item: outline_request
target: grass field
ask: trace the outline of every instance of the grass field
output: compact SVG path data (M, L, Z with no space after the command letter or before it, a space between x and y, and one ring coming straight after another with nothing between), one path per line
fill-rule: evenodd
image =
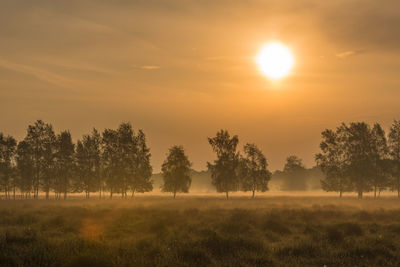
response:
M253 199L238 197L227 200L216 197L185 197L174 200L169 197L150 196L124 200L90 200L74 199L63 201L28 200L0 201L0 266L340 266L398 266L400 262L400 199L390 198L357 200L353 198L340 199L332 197L268 197Z

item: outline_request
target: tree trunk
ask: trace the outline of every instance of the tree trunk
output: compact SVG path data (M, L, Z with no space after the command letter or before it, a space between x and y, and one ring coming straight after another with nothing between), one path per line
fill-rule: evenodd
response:
M358 199L362 199L363 197L363 192L362 191L358 191Z
M173 196L175 200L176 197L176 191L172 192L174 193Z
M253 190L252 193L252 197L254 200L255 196L255 190Z
M340 190L339 193L339 197L342 198L342 190Z
M226 193L226 199L228 199L229 198L228 191L224 192Z
M46 200L50 199L49 198L49 192L50 191L46 190Z
M110 198L111 200L113 196L113 192L111 188L110 190Z
M134 189L132 190L131 199L133 199L135 195L135 190Z
M374 186L374 198L375 200L377 196L376 192L377 194L377 186Z

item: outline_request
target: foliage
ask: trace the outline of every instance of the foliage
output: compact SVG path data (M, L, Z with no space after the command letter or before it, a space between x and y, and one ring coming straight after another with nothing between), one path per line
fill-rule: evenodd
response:
M135 134L130 123L122 123L117 130L107 129L101 134L94 128L91 134L85 135L74 145L70 131L63 131L56 135L51 124L38 120L32 125L28 126L26 138L17 144L15 139L11 137L6 137L0 132L0 189L4 191L5 198L10 198L11 191L15 199L16 190L20 191L20 197L30 198L32 192L34 198L38 198L40 192L44 192L47 200L51 191L55 192L55 198L60 199L62 194L65 199L68 193L76 193L85 192L88 199L91 192L98 192L101 198L107 188L110 190L110 196L113 192L121 193L125 198L129 189L133 193L151 191L153 187L151 179L152 169L150 162L151 155L146 142L146 137L142 130Z
M322 152L316 155L316 161L318 166L320 166L325 175L325 179L321 180L322 189L326 191L334 191L339 192L341 198L343 192L350 191L352 190L350 182L346 174L347 165L344 143L343 132L341 128L339 128L335 131L327 129L321 133L323 140L320 144L320 148Z
M57 198L60 198L60 194L63 193L65 199L68 193L72 191L72 186L71 182L74 174L74 168L75 146L73 143L71 135L69 131L63 131L57 135L56 143L55 162L55 172L54 179L53 188L56 193Z
M211 172L212 182L216 188L218 192L225 192L227 198L230 191L237 191L239 187L239 182L237 174L237 169L239 161L239 155L236 149L239 141L238 136L235 135L231 137L227 130L221 130L212 138L208 138L208 141L217 156L217 160L215 160L213 164L209 162L207 164L208 168Z
M282 172L277 172L277 176L278 175L282 181L280 189L283 190L307 190L308 186L307 182L309 177L306 169L300 158L294 155L291 155L286 158L286 162Z
M14 165L15 165L14 159L16 154L17 142L13 137L9 136L5 136L0 132L0 189L5 192L6 197L9 198L11 189L14 193L15 198L15 191L17 184Z
M101 185L99 181L101 164L101 139L100 135L96 129L93 129L91 134L83 136L82 140L78 140L76 150L76 175L74 183L74 192L85 192L87 198L89 197L90 193L99 190Z
M400 122L399 120L395 120L392 125L390 129L389 137L388 141L390 153L390 157L392 161L392 175L390 183L391 188L398 191L398 197L400 197Z
M372 128L365 122L354 122L347 125L343 123L334 131L328 129L321 133L323 140L320 145L322 152L316 155L316 160L322 171L325 173L326 177L321 183L324 190L329 191L336 191L340 193L347 191L356 191L361 199L364 193L373 190L376 198L377 191L387 187L391 170L391 163L388 157L388 147L385 132L379 124L375 124Z
M242 156L237 149L239 140L237 135L231 137L227 130L221 130L212 138L207 139L217 157L212 163L207 163L208 170L198 173L190 170L186 154L186 170L179 175L182 179L179 186L174 182L173 163L167 159L164 165L164 178L168 177L164 182L163 191L172 192L187 192L192 182L192 176L197 178L193 181L209 192L209 184L215 187L217 192L224 192L227 199L231 191L251 191L254 197L256 191L265 192L270 184L280 184L280 190L302 190L322 188L327 191L337 191L341 197L343 192L357 192L360 199L364 192L374 191L374 196L378 197L381 191L389 189L397 191L400 198L400 122L395 120L390 129L388 136L380 125L376 123L372 127L364 122L343 123L334 130L327 129L322 132L321 151L315 157L318 166L307 169L299 157L292 155L288 157L282 171L275 171L273 175L269 172L266 158L260 149L254 144L245 144ZM39 120L28 126L25 138L18 143L14 138L0 133L0 189L6 199L18 195L22 198L39 197L39 193L44 192L47 200L52 191L58 200L63 195L65 199L68 193L85 192L87 198L94 192L98 192L101 199L108 191L111 197L115 194L120 194L125 198L131 194L153 191L151 156L143 130L135 131L130 123L121 123L117 129L106 129L101 133L96 129L84 136L74 144L71 134L68 130L55 134L52 125ZM320 185L315 185L315 180L323 176Z
M258 191L264 192L268 190L268 183L271 178L271 173L267 169L268 164L266 159L262 152L255 144L251 144L247 143L244 147L245 156L240 158L240 163L239 167L241 188L244 191L252 191L252 197L255 198L255 192Z
M177 192L188 193L191 183L191 164L188 158L185 154L184 150L182 146L174 146L170 148L166 159L162 165L162 173L164 181L162 188L162 192L172 192L175 198Z
M52 125L46 123L41 120L37 120L33 125L28 125L27 134L24 140L30 148L24 151L31 153L33 172L33 188L34 198L38 198L40 187L46 194L46 199L48 199L52 184L51 180L55 172L54 160L55 152L55 143L56 137Z

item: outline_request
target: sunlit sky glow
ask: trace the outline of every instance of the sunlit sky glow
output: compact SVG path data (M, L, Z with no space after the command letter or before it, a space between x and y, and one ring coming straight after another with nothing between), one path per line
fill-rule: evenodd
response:
M335 127L341 122L355 121L380 122L387 128L394 118L400 119L400 2L396 0L379 1L373 0L345 0L331 1L309 0L253 0L249 1L213 0L169 0L97 1L2 0L0 12L0 131L20 139L24 137L27 125L39 118L52 123L56 130L70 129L75 141L94 127L101 129L117 127L120 122L129 121L137 128L142 128L147 135L151 149L153 169L158 172L169 146L179 144L185 147L195 169L206 169L206 162L215 157L206 139L222 128L239 135L241 148L246 142L255 142L265 152L272 170L280 169L289 153L299 155L309 167L314 165L314 155L318 149L322 129ZM279 41L292 51L295 63L289 74L275 83L264 76L254 60L263 46L271 41Z

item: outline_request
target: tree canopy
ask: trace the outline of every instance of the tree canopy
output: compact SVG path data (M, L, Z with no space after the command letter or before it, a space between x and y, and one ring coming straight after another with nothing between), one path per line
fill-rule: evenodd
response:
M164 181L162 188L162 192L172 192L175 199L177 192L188 193L191 183L191 163L186 155L184 150L182 146L174 146L170 148L166 159L162 165L162 173Z

